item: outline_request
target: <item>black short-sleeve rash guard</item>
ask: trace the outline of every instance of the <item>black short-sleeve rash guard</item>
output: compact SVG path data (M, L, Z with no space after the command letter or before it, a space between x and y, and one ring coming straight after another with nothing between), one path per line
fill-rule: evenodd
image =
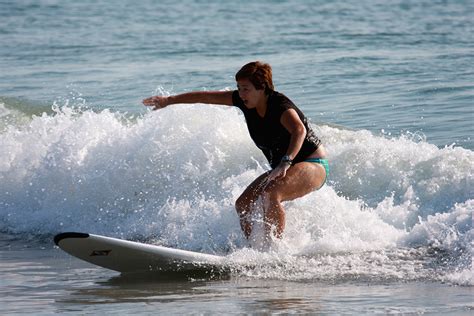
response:
M251 109L247 109L237 90L232 93L233 105L241 109L245 117L249 132L251 137L255 143L262 151L273 169L278 165L282 158L286 153L288 148L291 136L287 129L281 123L281 117L284 112L289 109L294 109L305 126L307 133L302 146L297 156L293 159L295 163L303 161L318 148L321 142L309 125L305 116L293 103L293 102L284 95L276 91L272 91L268 98L266 113L264 117L260 117L255 108Z

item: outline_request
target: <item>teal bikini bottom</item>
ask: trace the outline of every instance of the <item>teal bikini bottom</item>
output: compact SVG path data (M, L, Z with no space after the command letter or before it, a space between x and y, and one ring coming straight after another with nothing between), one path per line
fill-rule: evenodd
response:
M325 179L321 186L322 187L326 182L327 178L329 175L329 166L328 161L327 159L319 158L309 158L303 161L308 162L320 164L325 168L326 174Z

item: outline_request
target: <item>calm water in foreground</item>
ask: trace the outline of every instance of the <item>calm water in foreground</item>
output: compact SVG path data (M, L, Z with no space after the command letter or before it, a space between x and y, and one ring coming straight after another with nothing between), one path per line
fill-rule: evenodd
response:
M3 315L20 314L46 315L51 314L102 314L106 313L129 314L179 315L188 314L260 314L336 314L357 315L370 313L383 314L415 314L470 315L474 309L472 302L472 288L429 281L418 281L386 280L382 281L360 280L313 280L295 281L228 275L211 278L207 277L189 278L182 276L167 277L151 276L125 276L81 262L51 247L33 247L25 243L1 241L0 247L2 279L0 285L0 299Z

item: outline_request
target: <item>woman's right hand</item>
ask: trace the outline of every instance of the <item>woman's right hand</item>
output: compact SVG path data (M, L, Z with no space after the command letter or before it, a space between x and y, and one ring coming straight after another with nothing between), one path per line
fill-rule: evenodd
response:
M164 108L169 105L170 105L169 98L170 97L164 96L154 96L147 98L142 101L145 106L149 106L153 107L153 110L156 110Z

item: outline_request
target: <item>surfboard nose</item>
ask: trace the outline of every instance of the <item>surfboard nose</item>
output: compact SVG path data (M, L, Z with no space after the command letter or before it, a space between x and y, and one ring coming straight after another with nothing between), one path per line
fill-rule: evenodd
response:
M60 233L55 236L54 237L54 241L57 246L59 246L59 242L64 239L67 238L88 238L89 236L90 235L86 233L70 232L62 232L64 233Z

